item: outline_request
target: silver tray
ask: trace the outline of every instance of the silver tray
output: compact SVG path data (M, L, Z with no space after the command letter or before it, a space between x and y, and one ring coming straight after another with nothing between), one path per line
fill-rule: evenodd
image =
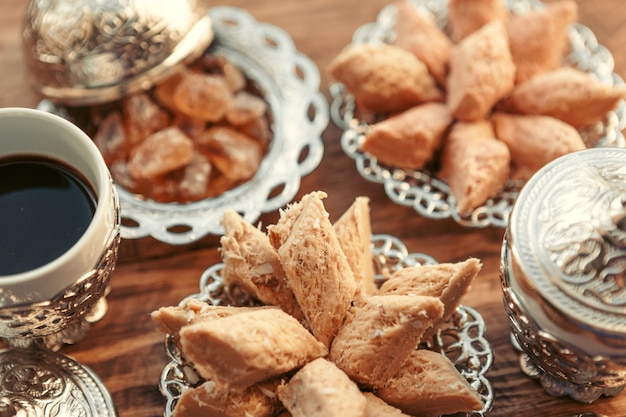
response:
M384 165L368 154L359 150L368 124L354 117L355 104L353 98L340 82L330 85L331 105L330 112L334 123L342 129L341 145L344 152L355 161L357 171L368 181L382 184L387 195L392 201L400 205L412 207L422 216L433 219L453 218L457 223L467 227L507 226L510 212L524 182L510 180L504 189L470 214L460 215L456 208L456 203L447 184L437 177L436 173L426 170L406 170ZM566 59L569 65L592 74L607 85L623 85L624 81L614 71L614 63L612 55L604 46L600 45L591 30L580 24L575 24L569 29L570 51ZM622 132L626 127L626 103L622 100L617 108L609 113L605 120L580 132L584 141L599 146L615 146L624 147L626 143ZM381 9L376 21L365 24L356 30L352 40L352 44L390 42L393 36L396 9L392 4ZM447 28L447 0L412 0L416 6L432 14L444 32ZM535 8L544 6L539 0L506 0L507 7L514 13L524 13Z
M460 372L482 397L484 405L483 410L465 414L466 417L484 417L491 408L494 400L493 389L486 375L493 362L494 356L489 343L485 338L486 327L483 319L477 311L467 306L460 306L455 313L439 330L435 336L420 347L439 352L451 360ZM431 257L421 253L408 253L406 246L398 238L388 235L372 235L372 254L378 283L381 284L394 271L405 267L438 263ZM171 417L178 400L185 389L198 384L201 379L191 365L187 364L175 345L171 336L165 338L165 349L170 361L164 368L161 375L159 388L166 401L164 416ZM253 301L242 294L236 294L231 298L224 291L221 275L223 264L218 263L205 270L200 279L200 292L189 296L182 300L181 304L191 298L202 300L214 305L234 305L239 306L254 305Z
M237 211L250 223L254 223L262 213L276 210L290 202L299 190L301 178L314 170L321 161L324 149L321 135L329 121L328 103L320 90L320 76L318 68L309 58L297 51L293 41L285 31L269 24L258 22L246 11L232 7L214 7L209 10L215 37L212 49L215 53L223 55L240 68L258 85L269 105L273 121L273 137L270 148L255 176L247 182L216 197L185 204L155 202L129 192L120 186L116 186L120 198L122 222L121 236L129 240L150 236L170 244L186 244L197 240L208 234L222 235L223 229L220 223L224 210L229 209ZM38 107L47 111L64 114L61 108L44 99Z

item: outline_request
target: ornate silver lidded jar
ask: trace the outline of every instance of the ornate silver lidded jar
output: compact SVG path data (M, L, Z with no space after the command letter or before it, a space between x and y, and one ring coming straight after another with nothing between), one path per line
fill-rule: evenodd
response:
M23 25L23 41L24 55L31 83L36 91L58 103L69 103L77 105L109 102L127 94L147 89L173 73L185 62L199 57L213 40L211 21L204 8L194 0L30 0L25 15Z
M513 343L521 351L520 366L526 374L539 379L545 391L554 396L568 395L578 401L590 403L602 396L614 396L621 392L626 384L626 150L619 148L597 148L576 152L557 159L538 172L523 188L512 211L502 250L501 274L504 302L510 321Z

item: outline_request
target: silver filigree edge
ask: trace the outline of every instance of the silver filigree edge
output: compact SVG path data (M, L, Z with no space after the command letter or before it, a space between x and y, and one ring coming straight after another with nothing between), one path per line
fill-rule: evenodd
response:
M340 139L343 151L355 161L357 171L366 179L372 182L383 184L385 192L394 203L411 207L422 216L433 219L452 218L462 226L479 228L493 226L503 228L507 226L510 212L522 185L519 181L509 181L504 190L467 215L458 214L454 197L446 183L437 178L436 173L425 171L405 170L382 165L372 156L359 150L368 124L354 118L354 100L341 83L335 83L329 87L331 98L330 112L333 122L345 131ZM571 50L567 58L569 64L593 75L609 85L624 85L622 78L613 72L614 62L611 53L599 43L591 30L580 24L574 24L569 31ZM626 146L626 142L622 132L626 127L626 102L621 101L617 108L608 114L606 120L582 131L583 138L600 146ZM393 35L395 8L391 4L381 10L375 22L366 23L357 29L353 35L352 44L366 43L389 42ZM416 6L434 15L440 27L445 28L447 21L446 0L413 0ZM529 10L544 6L539 0L507 0L507 6L513 13L524 13Z
M485 321L477 311L467 306L460 306L448 322L444 324L432 340L425 343L424 347L439 352L450 359L460 372L480 395L484 404L483 410L465 414L466 417L484 417L493 405L494 393L491 384L486 376L494 360L493 353L489 343L484 336L486 331ZM387 279L395 270L411 266L437 264L436 260L430 256L422 253L409 253L402 240L390 235L379 234L372 236L372 253L376 271L376 279L381 282ZM186 363L180 352L175 345L171 336L166 336L165 341L165 350L170 361L163 369L158 387L166 400L164 417L172 417L175 406L183 391L192 384L200 380L193 367ZM219 263L211 266L204 271L199 282L199 292L182 299L180 304L191 298L209 302L214 305L229 303L223 287L220 272L224 264ZM240 293L234 305L252 305L252 301Z

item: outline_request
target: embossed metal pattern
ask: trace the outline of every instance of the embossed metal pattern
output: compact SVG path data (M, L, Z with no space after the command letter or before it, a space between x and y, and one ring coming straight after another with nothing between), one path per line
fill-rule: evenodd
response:
M514 245L513 255L520 266L522 276L518 278L529 281L539 295L574 322L592 329L602 337L606 333L606 340L616 339L615 334L626 335L626 248L619 243L626 241L626 231L613 221L611 207L616 202L621 206L626 200L626 149L608 148L598 148L581 151L567 155L551 163L532 179L522 191L511 217L510 235Z
M199 56L210 43L212 37L209 18L195 0L94 0L87 2L80 0L31 0L26 10L23 28L23 40L24 56L33 86L46 97L67 103L76 104L95 103L114 100L129 92L137 91L163 79L183 60Z
M483 410L465 414L468 417L484 417L491 408L494 400L493 388L486 376L493 362L493 353L485 335L486 329L484 321L478 311L466 306L460 306L454 315L442 326L435 336L420 347L440 352L454 363L456 367L481 396L484 404ZM372 235L372 254L375 267L377 281L381 284L395 271L404 267L438 263L431 256L420 253L408 253L406 246L396 237L388 235ZM191 365L186 362L173 342L173 338L169 336L165 338L165 349L170 361L162 371L159 388L166 399L164 417L172 417L175 406L183 391L199 382L200 378ZM243 293L230 290L227 295L222 283L221 271L224 265L220 263L207 268L200 278L200 292L186 297L180 304L191 298L198 299L216 305L232 305L241 306L254 305L253 301Z
M244 10L231 7L216 7L209 10L215 35L212 51L225 56L244 71L249 78L256 82L269 105L273 121L273 137L270 149L254 177L247 182L214 198L186 204L153 202L128 192L120 186L116 187L120 197L123 222L121 228L122 239L135 239L150 236L168 244L186 244L196 241L209 234L220 235L224 232L220 222L225 209L237 210L249 223L254 223L262 213L277 210L290 202L299 190L301 178L314 170L319 164L323 156L324 148L321 135L329 123L328 105L324 96L319 90L320 80L319 70L310 59L296 50L294 43L287 33L278 27L257 21ZM63 108L45 100L39 104L39 109L63 115Z
M455 200L447 184L437 177L437 173L426 170L416 170L400 169L379 163L376 158L359 150L369 123L356 119L354 99L340 82L330 86L331 104L331 116L335 124L344 130L341 139L342 150L355 161L357 171L368 181L382 184L387 195L394 203L411 207L422 216L433 219L453 218L457 223L467 227L507 227L509 216L523 183L519 181L509 181L503 190L471 213L462 215L457 212ZM594 34L585 26L576 23L569 30L570 50L566 60L569 65L592 74L607 85L624 85L622 78L613 72L614 62L611 53L597 42ZM626 127L626 104L623 100L614 111L609 112L605 120L580 131L584 141L597 147L612 146L625 147L626 141L622 132ZM375 22L368 23L358 28L353 35L352 44L388 42L392 39L395 16L395 8L391 4L382 9ZM446 29L447 21L447 0L413 0L416 6L433 15L441 28ZM522 13L544 5L538 0L506 0L507 7L514 13Z
M0 351L0 374L1 410L9 415L36 417L63 417L70 416L93 417L116 417L116 411L109 393L96 375L88 368L63 355L46 350L12 348Z
M77 279L73 285L65 289L51 300L0 308L0 340L7 346L13 346L24 347L34 345L45 347L52 350L57 350L64 344L73 344L82 339L89 329L90 324L98 320L105 314L107 306L105 298L109 290L110 276L116 265L118 248L121 240L119 228L120 216L120 208L116 193L113 194L116 224L109 237L107 245L93 269Z
M530 313L525 310L516 294L511 288L512 272L510 268L510 253L508 249L508 239L504 240L500 275L503 292L504 306L508 316L514 344L520 351L520 367L525 374L538 379L546 392L554 396L568 396L580 402L590 403L603 396L613 396L619 394L626 384L626 357L615 359L598 356L590 356L576 347L561 341L539 326Z

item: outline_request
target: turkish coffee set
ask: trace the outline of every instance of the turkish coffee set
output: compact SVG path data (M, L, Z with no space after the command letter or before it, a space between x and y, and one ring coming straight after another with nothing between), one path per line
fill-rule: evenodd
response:
M520 352L520 367L528 376L539 379L545 391L552 395L567 395L580 402L592 402L601 396L619 395L626 384L626 177L626 150L617 146L580 151L552 162L532 178L518 195L509 220L501 254L501 280L504 302L511 328L511 341ZM175 213L176 222L186 221L194 233L178 236L144 219L164 216L162 206L139 201L113 184L109 174L96 174L89 180L109 191L97 193L99 201L105 198L106 225L91 242L97 241L98 253L79 272L66 266L48 273L60 277L40 291L36 284L9 283L0 290L0 335L4 348L0 353L0 416L21 416L60 415L116 416L113 400L98 377L86 367L57 351L65 344L79 343L94 323L106 314L106 297L120 239L151 236L171 244L184 244L207 233L219 233L219 218L225 208L235 206L252 222L263 211L276 210L293 199L301 177L316 168L323 153L320 136L328 121L324 98L317 90L315 65L299 56L282 30L274 31L275 44L254 58L257 66L287 62L308 70L313 81L305 79L297 103L273 109L277 115L289 108L304 109L298 115L277 120L277 124L306 123L307 139L302 143L281 145L295 162L281 171L268 162L260 175L269 178L252 204L234 193L208 205L198 204L192 213L182 208ZM154 84L206 50L216 37L226 53L243 64L249 59L241 51L249 49L236 30L255 31L255 22L249 15L223 7L204 12L194 1L174 2L179 10L169 32L167 25L159 36L172 42L162 44L158 53L147 54L139 45L124 45L123 50L116 50L101 37L98 52L77 62L38 59L40 54L65 56L71 33L79 37L86 24L96 24L106 36L107 21L120 15L133 16L139 32L165 16L172 2L160 0L158 7L145 0L126 2L95 1L96 11L78 0L30 2L24 24L24 41L27 60L35 88L52 101L43 100L39 109L18 116L38 118L35 112L64 114L53 102L90 104L111 100ZM292 67L278 67L261 70L256 80L270 90L274 88L273 79L265 79L262 72L295 73ZM286 184L283 196L268 198L276 184ZM141 224L139 228L126 228L121 220L126 215ZM77 136L70 122L55 121L58 126ZM20 147L0 150L9 155L30 151ZM307 161L297 161L303 148L308 148ZM209 213L213 213L210 224L198 222ZM313 104L317 114L312 121L307 113ZM263 53L284 54L268 61ZM295 184L289 181L295 169L298 173ZM72 164L72 156L57 155ZM56 45L57 50L45 50L45 45ZM274 94L282 99L285 95L280 89ZM43 145L34 141L31 151ZM271 36L266 26L262 36Z

